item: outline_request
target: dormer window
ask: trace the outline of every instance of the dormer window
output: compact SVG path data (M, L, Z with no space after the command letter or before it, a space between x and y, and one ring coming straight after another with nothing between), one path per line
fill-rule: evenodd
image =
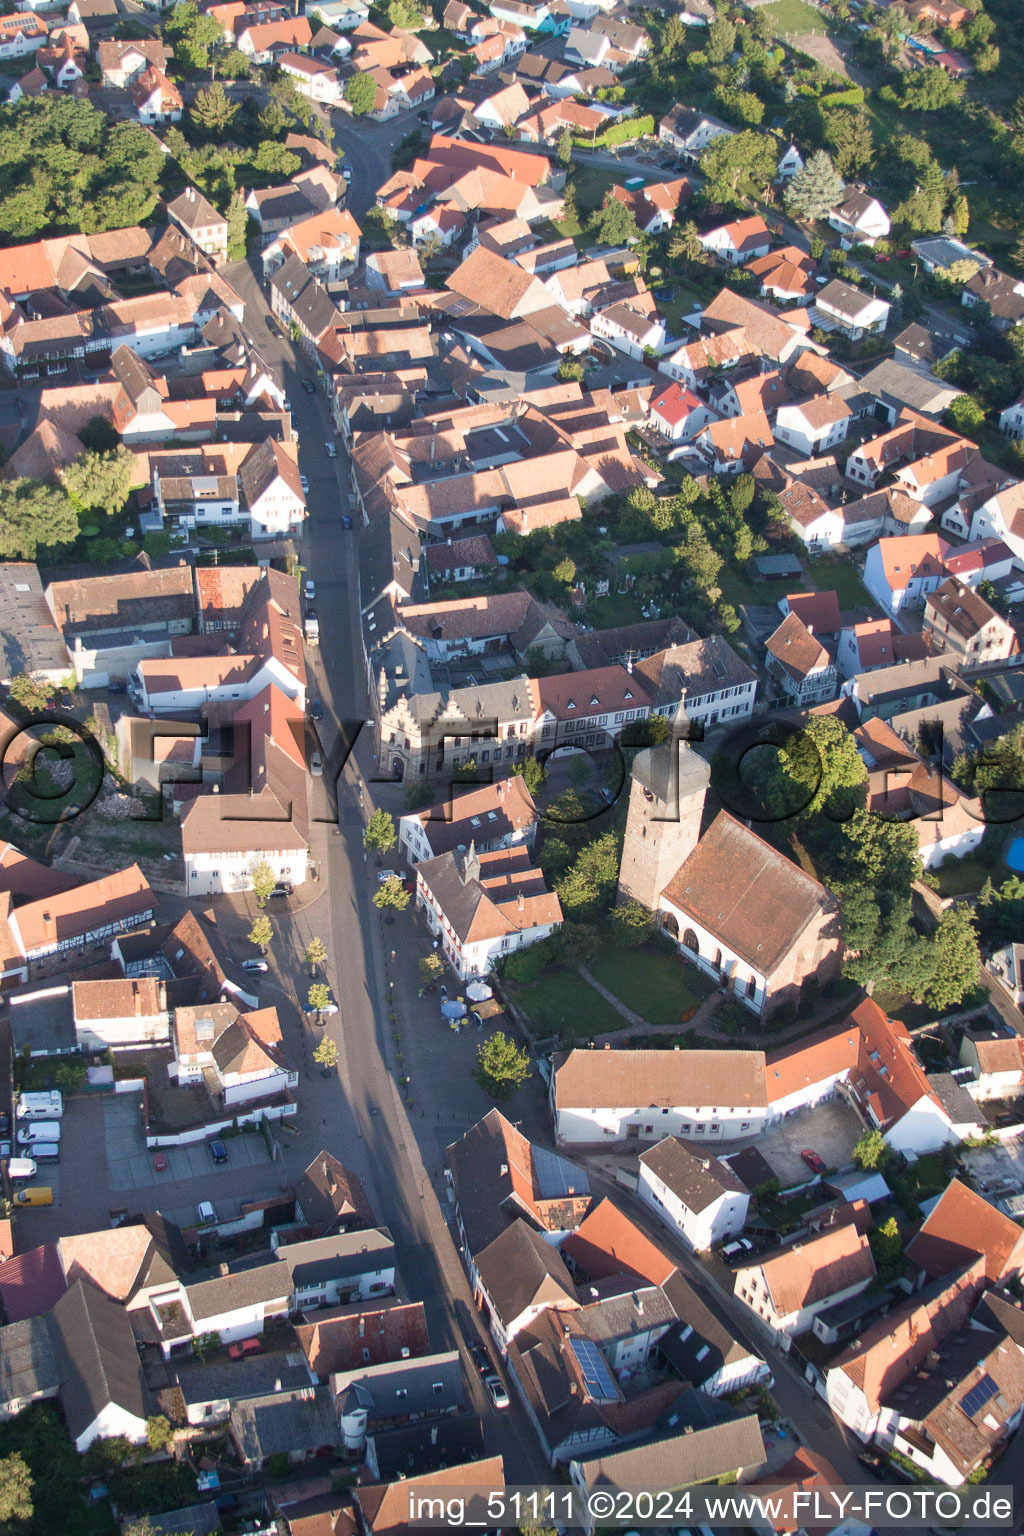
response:
M567 701L566 706L567 710L575 710L576 706L574 701L570 699Z

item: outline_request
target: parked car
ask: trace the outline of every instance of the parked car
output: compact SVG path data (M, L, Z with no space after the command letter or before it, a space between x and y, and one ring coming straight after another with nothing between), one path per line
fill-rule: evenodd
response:
M306 602L313 602L315 599L315 580L312 578L306 578L304 585L304 594Z
M268 964L265 960L257 959L247 959L242 961L242 969L249 973L256 973L261 974L268 972Z
M309 709L310 718L314 721L319 721L323 716L323 705L321 700L315 698L310 700Z
M346 530L351 530L353 524L351 516L343 513L341 520L343 529Z
M509 1396L497 1374L491 1373L484 1378L484 1384L496 1409L505 1409L509 1407Z
M493 1374L493 1363L487 1349L480 1342L473 1340L466 1345L475 1366L482 1377Z
M309 394L313 394L315 390L313 382L307 379L303 379L302 383L304 391Z
M229 1161L228 1153L223 1141L219 1138L211 1138L207 1144L212 1159L215 1164L223 1164Z
M325 449L329 458L333 459L337 457L337 446L331 442L325 442Z
M211 1224L216 1223L217 1219L215 1210L211 1202L207 1201L200 1201L197 1207L197 1211L199 1224Z
M168 1166L166 1156L163 1152L157 1151L154 1156L154 1171L158 1173L166 1172Z
M345 181L350 182L352 178L352 172L351 167L347 165L343 165L341 173ZM427 113L420 113L419 115L423 120L427 119Z
M377 875L378 884L382 884L393 878L399 878L398 872L390 868L378 870Z
M10 1115L6 1112L0 1112L0 1137L7 1137L10 1133Z
M237 1341L229 1345L228 1350L229 1357L233 1359L242 1359L249 1355L261 1353L263 1348L261 1339L254 1337Z
M54 1199L52 1187L44 1186L36 1186L17 1191L14 1195L14 1203L23 1206L50 1206L54 1204Z
M282 882L275 886L270 894L271 898L283 898L290 897L293 893L293 887L291 883L286 882Z
M312 751L310 762L310 771L312 776L320 778L323 774L323 759L322 754L318 751Z
M733 1263L754 1251L754 1245L749 1239L741 1237L735 1241L725 1244L721 1250L721 1256L727 1263Z
M300 473L300 482L303 492L308 495L309 491L309 483L308 478L304 473Z
M800 1153L801 1157L810 1170L817 1175L823 1175L826 1171L826 1165L822 1158L812 1149L803 1149Z

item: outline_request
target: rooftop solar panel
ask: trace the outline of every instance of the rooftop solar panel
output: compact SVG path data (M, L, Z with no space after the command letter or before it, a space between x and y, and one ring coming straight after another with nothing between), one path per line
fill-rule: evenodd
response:
M998 1390L996 1382L986 1373L960 1400L960 1406L967 1416L971 1418L995 1396Z
M599 1401L615 1401L619 1399L620 1394L606 1362L597 1346L592 1340L578 1337L570 1339L570 1347L581 1369L586 1390L593 1399Z

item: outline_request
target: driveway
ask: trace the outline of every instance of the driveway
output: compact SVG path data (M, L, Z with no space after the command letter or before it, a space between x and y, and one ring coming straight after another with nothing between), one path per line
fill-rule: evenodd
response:
M852 1148L863 1133L863 1127L857 1115L842 1098L836 1098L809 1109L798 1111L761 1133L754 1144L757 1150L769 1163L784 1188L807 1181L814 1176L800 1155L802 1149L815 1150L828 1168L844 1168L850 1164ZM752 1144L748 1141L729 1144L728 1151L737 1151Z

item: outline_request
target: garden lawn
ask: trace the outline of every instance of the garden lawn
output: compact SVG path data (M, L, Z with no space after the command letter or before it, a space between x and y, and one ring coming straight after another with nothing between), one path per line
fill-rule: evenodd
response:
M755 571L751 570L750 574L734 565L723 565L718 580L725 600L738 609L742 605L764 606L777 604L782 597L792 592L802 592L807 590L806 584L802 579L792 578L785 581L765 581L758 578ZM778 622L782 622L781 611Z
M627 1021L573 969L559 968L548 972L532 984L516 989L515 1000L538 1029L570 1038L581 1039L627 1027Z
M938 894L943 898L959 896L980 891L989 876L996 886L1010 877L1010 871L1001 863L994 868L982 864L976 859L967 857L962 859L947 858L941 867L931 871L936 881Z
M587 967L600 983L650 1023L660 1026L674 1026L680 1023L682 1013L696 1007L713 989L713 983L694 968L666 953L606 943Z
M588 617L597 629L614 628L639 623L643 619L640 605L636 600L626 594L611 594L595 600L588 606Z
M806 567L816 585L822 590L835 589L840 610L849 610L861 607L873 608L877 606L863 585L857 572L848 562L828 556L806 561Z
M767 18L776 36L805 33L827 33L827 28L820 13L800 0L775 0L775 2L762 7L762 12Z

